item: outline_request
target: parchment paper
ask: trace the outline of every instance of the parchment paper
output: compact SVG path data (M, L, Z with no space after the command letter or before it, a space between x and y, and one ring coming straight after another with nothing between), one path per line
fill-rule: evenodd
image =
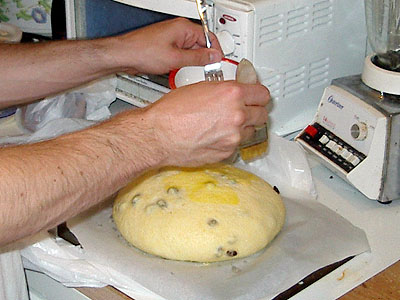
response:
M286 198L284 200L287 210L287 219L286 224L281 232L273 242L262 251L250 257L228 262L205 264L171 261L146 254L127 244L123 238L118 234L111 217L111 208L107 207L89 217L85 216L80 223L73 225L71 230L75 233L85 250L89 261L102 265L107 269L118 271L122 277L127 277L163 297L170 300L217 299L269 299L292 286L304 277L319 268L352 255L356 255L369 249L367 241L362 231L352 225L346 220L315 201L298 201Z
M294 285L315 270L346 258L370 250L365 234L342 217L319 203L316 199L316 193L305 155L296 143L271 135L268 155L250 164L238 162L237 166L251 171L279 188L287 210L287 218L284 227L277 237L263 250L250 257L232 261L206 264L172 261L146 254L129 245L119 234L111 217L111 202L107 202L69 221L68 225L82 245L83 249L64 245L47 238L23 250L22 255L31 266L54 277L68 286L93 286L112 285L138 300L146 299L191 300L215 300L219 299L240 300L270 299Z

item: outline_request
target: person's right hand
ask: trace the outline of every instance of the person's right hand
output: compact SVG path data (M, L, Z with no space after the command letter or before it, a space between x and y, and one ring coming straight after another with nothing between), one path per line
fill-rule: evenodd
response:
M240 142L249 139L254 133L254 126L261 126L267 122L267 111L265 107L270 97L268 89L260 84L251 85L247 84L240 84L234 81L227 81L222 83L216 83L202 82L173 90L145 110L145 117L151 126L158 146L162 147L162 152L167 154L164 164L178 166L197 166L205 164L218 162L231 156Z

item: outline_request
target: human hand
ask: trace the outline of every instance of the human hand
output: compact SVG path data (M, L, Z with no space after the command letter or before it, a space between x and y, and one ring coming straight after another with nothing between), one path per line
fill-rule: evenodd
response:
M113 37L112 45L116 46L113 57L118 61L114 63L124 67L126 72L134 74L138 73L157 74L165 74L174 69L189 65L204 65L222 60L223 54L220 45L215 35L211 32L212 49L207 49L203 30L201 26L183 18L177 18L153 24L120 36Z
M254 133L254 127L264 125L267 120L267 111L265 107L270 99L269 90L260 84L241 84L234 81L226 81L217 83L202 82L182 87L172 91L147 108L146 118L152 125L155 140L162 148L162 152L167 153L165 165L186 166L197 166L217 162L230 157L241 142L250 138Z

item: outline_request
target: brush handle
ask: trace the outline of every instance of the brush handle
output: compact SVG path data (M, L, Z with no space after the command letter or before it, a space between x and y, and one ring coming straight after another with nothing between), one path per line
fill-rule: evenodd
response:
M242 59L238 65L236 72L236 79L239 83L250 84L255 84L258 82L257 75L256 71L253 65L250 61L246 59ZM253 137L243 142L239 145L238 149L227 161L234 162L238 159L239 155L239 150L264 142L268 141L268 136L267 125L265 124L264 126L260 126L255 128L255 133Z
M243 58L239 63L237 67L235 77L236 75L236 81L240 83L247 84L256 84L258 80L256 71L252 63L248 60Z
M236 71L236 78L237 82L247 84L255 84L258 82L257 75L256 71L253 65L250 61L246 59L242 59L239 64ZM247 141L245 141L238 147L243 148L258 142L268 139L267 131L266 129L266 125L255 128L256 130L255 134L252 138Z
M258 80L256 71L252 63L248 60L243 58L239 63L236 70L236 81L240 83L247 84L257 84ZM268 140L267 124L263 126L256 127L254 136L250 139L241 143L235 153L231 155L228 159L224 160L225 163L234 163L238 159L239 155L239 150Z

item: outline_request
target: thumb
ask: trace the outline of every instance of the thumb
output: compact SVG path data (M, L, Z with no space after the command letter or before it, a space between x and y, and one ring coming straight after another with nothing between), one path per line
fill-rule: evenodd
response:
M222 60L223 56L222 52L216 49L210 48L212 49L204 48L197 48L199 49L183 50L182 57L182 66L194 65L199 66L203 66L207 64L218 62Z

